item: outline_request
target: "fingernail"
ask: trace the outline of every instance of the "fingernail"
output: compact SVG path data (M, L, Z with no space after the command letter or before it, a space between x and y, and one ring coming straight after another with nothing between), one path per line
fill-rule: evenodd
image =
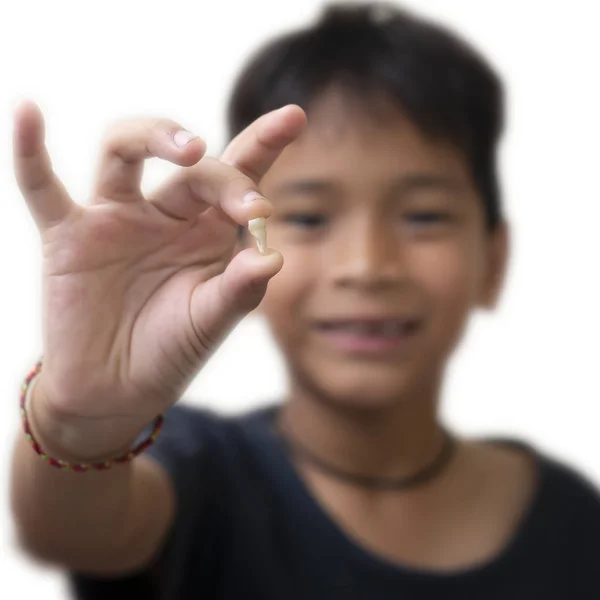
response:
M249 204L257 200L265 197L255 190L252 190L245 194L242 200L243 205L244 204Z
M177 147L181 148L185 147L188 143L197 137L189 131L184 130L180 130L174 134L173 139L174 142Z

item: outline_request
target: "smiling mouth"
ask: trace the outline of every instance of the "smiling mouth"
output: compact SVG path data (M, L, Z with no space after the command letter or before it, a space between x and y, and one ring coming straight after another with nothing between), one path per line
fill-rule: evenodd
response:
M387 354L407 349L415 334L421 327L422 321L415 319L397 319L363 320L359 319L321 322L317 326L317 330L328 343L342 352L356 354Z

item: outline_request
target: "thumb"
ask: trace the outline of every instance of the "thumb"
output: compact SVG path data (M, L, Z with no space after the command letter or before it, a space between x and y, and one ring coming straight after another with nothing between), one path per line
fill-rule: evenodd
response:
M258 306L264 296L269 280L280 271L283 265L283 257L279 252L269 249L267 254L263 255L253 248L248 248L235 255L223 273L206 282L199 284L194 290L190 305L191 318L197 334L202 337L208 347L213 349L241 319Z

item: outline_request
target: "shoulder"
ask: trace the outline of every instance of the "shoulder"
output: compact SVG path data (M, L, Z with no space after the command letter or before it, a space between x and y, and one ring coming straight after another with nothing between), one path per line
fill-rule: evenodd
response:
M212 411L187 404L177 404L166 411L162 428L153 445L146 450L145 455L163 466L171 475L175 472L189 466L208 452L214 438L222 434L225 418Z
M568 463L554 457L544 454L539 454L539 464L545 490L544 498L547 504L548 510L553 512L568 513L573 520L583 521L600 528L600 491L597 485L584 473Z
M211 438L220 433L223 429L226 417L212 410L184 403L180 403L173 406L166 411L162 429L154 444L147 451L150 456L158 456L165 452L178 452L182 457L196 454L208 444Z
M504 438L480 441L477 449L479 454L487 457L486 470L496 473L508 472L520 474L517 480L521 482L531 479L532 495L536 495L549 512L570 510L574 508L600 517L600 490L590 477L569 463L546 452L523 440Z
M217 411L183 402L179 402L166 412L162 429L154 444L147 449L145 454L166 469L177 488L188 484L191 475L196 474L201 470L218 470L230 468L245 450L249 438L247 430L258 424L262 424L271 407L265 407L235 415L222 414Z
M591 479L573 466L554 457L540 455L540 467L542 483L538 498L536 523L539 538L545 540L547 546L557 548L555 555L561 558L556 563L564 572L569 573L569 598L589 597L592 589L598 591L597 573L600 554L600 492Z
M495 439L476 444L472 448L473 462L478 466L479 480L487 482L479 495L508 523L518 523L520 533L527 532L527 537L552 548L558 548L557 552L562 556L567 546L580 555L589 548L600 547L600 492L591 479L571 465L521 440L507 439Z

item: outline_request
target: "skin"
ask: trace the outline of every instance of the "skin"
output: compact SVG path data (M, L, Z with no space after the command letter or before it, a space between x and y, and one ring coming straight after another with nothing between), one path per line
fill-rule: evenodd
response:
M426 137L402 112L388 104L380 121L347 105L337 93L329 92L308 113L308 125L299 138L285 149L261 182L261 190L274 206L267 223L268 243L284 255L284 267L271 281L259 308L285 356L291 389L279 417L279 426L325 460L349 472L393 477L411 474L428 464L439 451L441 440L438 407L445 369L475 309L492 308L498 298L508 258L507 226L503 222L491 233L485 226L483 202L475 186L465 158L451 143ZM409 492L371 492L331 478L299 459L295 459L299 474L325 511L351 537L387 559L423 568L458 570L492 558L513 535L533 493L535 474L531 458L519 452L474 441L459 440L458 452L447 471L435 481ZM421 324L403 350L378 357L352 356L331 345L315 324L321 320L367 313L371 315L398 315L416 320Z

